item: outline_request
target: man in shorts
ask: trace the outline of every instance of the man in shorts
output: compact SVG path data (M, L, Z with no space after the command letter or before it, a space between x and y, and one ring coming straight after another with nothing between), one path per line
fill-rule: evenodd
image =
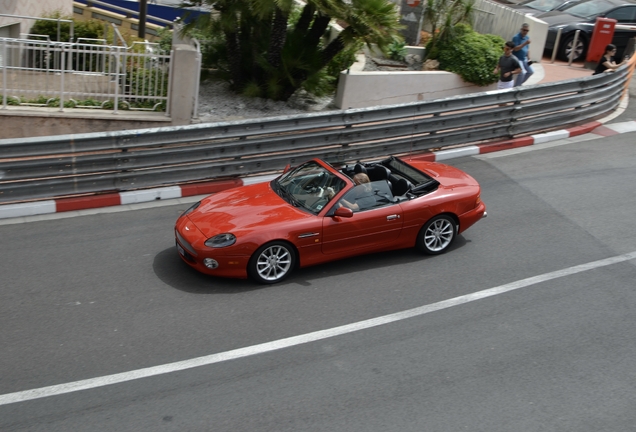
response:
M507 41L504 47L504 53L500 58L496 67L493 73L499 73L499 80L497 86L498 89L508 89L514 87L514 75L521 73L521 68L517 57L512 54L513 50L515 47L515 43L511 41Z

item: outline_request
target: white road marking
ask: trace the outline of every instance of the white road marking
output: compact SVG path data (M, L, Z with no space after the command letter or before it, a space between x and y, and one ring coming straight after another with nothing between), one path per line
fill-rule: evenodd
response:
M610 265L636 259L636 251L608 258L524 279L481 291L396 313L337 327L251 346L187 360L105 376L45 387L0 395L0 406L20 402L100 387L159 375L251 356L346 334L422 315L512 291L551 280Z
M628 121L630 122L625 122L613 124L611 124L603 125L606 127L613 130L618 133L625 133L632 132L636 131L636 121Z
M183 210L187 209L190 204L209 196L209 194L201 195L164 200L160 200L121 205L63 212L52 213L29 216L24 216L6 219L0 219L0 226L5 225L21 224L23 223L62 219L91 215L117 213L129 211L169 206L174 206L182 204L188 204Z
M569 131L565 130L559 130L557 131L548 132L546 133L533 135L534 140L534 144L540 144L553 141L562 139L566 139L570 137Z

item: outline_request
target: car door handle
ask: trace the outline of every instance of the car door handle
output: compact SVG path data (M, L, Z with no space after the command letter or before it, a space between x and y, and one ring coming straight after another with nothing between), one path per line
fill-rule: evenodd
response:
M310 233L305 233L298 235L299 240L300 239L305 238L312 237L320 235L320 233L316 232L308 232Z
M394 214L395 215L391 215L387 216L387 221L395 220L400 218L400 215Z

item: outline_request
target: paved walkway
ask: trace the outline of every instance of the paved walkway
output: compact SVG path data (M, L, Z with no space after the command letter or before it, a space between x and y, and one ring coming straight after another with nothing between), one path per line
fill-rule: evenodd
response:
M557 60L551 62L550 58L543 58L540 63L536 63L532 65L535 72L524 85L528 85L540 83L546 83L584 77L592 75L593 71L584 67L583 63L573 63L569 66L567 62Z

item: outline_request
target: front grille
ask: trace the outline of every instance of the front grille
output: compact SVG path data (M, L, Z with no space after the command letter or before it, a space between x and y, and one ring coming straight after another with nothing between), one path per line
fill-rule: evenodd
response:
M196 263L196 261L194 257L186 250L180 245L178 241L176 241L176 246L179 253L185 260L192 263Z
M197 257L197 254L192 247L180 234L177 230L175 230L175 234L178 241L184 249L192 255Z

